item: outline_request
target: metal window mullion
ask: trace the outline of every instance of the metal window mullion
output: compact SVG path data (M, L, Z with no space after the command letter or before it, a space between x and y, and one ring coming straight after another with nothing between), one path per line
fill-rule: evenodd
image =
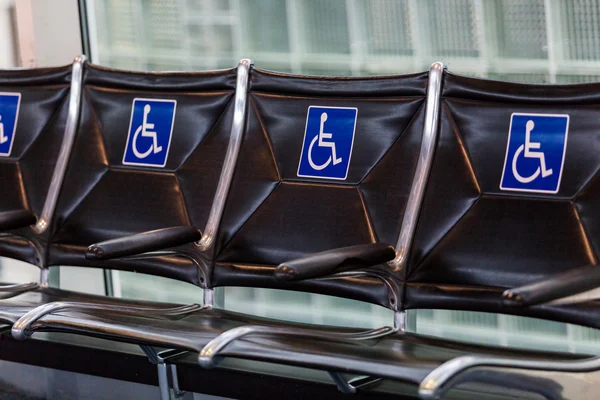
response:
M428 64L428 58L431 54L430 36L426 30L428 26L427 13L421 12L421 7L424 3L417 0L409 0L408 5L411 37L412 41L413 55L413 65L416 70L421 70L424 66Z
M572 353L576 352L576 341L574 333L574 330L575 326L571 324L566 324L566 335L567 341L568 351Z
M362 65L365 55L366 40L364 32L364 22L361 23L360 16L365 14L360 12L360 6L356 0L346 0L345 4L346 8L347 24L349 38L350 44L351 64L350 68L352 75L357 76L361 75Z
M504 347L508 346L508 340L509 332L508 332L510 324L508 322L508 316L503 314L496 314L499 338L499 344Z
M560 13L555 2L551 0L544 0L545 17L547 41L548 63L549 82L553 84L556 83L556 78L558 67L558 57L562 52L562 47L561 43L562 37L562 29L560 23Z
M489 36L486 27L485 9L483 0L474 0L473 5L473 14L475 26L475 33L478 39L478 47L480 63L480 70L478 72L487 77L490 65L490 42L488 38Z
M136 48L137 48L136 54L138 63L143 63L144 69L148 69L148 57L147 55L150 49L149 48L147 39L145 34L146 30L144 25L145 23L142 0L132 0L132 6L134 7L133 14L136 21L133 21L137 34L136 40L137 44Z
M301 41L300 25L299 16L299 4L297 0L286 0L286 12L288 28L288 36L290 53L291 69L294 73L299 73L302 71L301 58L301 52L303 47Z
M436 309L434 310L433 311L433 316L432 320L435 321L434 326L434 331L435 335L442 337L443 337L444 333L444 328L447 327L447 324L444 317L444 313L448 311L444 310L440 310Z
M85 0L85 5L87 9L87 12L85 16L87 19L87 25L88 30L87 35L89 34L90 54L87 54L90 60L97 64L101 63L100 57L98 33L100 31L98 28L98 19L103 20L103 31L106 36L106 19L103 7L99 13L96 4L96 0Z
M191 71L194 67L192 63L192 59L193 53L192 49L190 28L189 17L189 9L187 4L187 0L181 0L179 3L180 21L184 22L183 33L183 48L186 54L186 58L184 61L186 64L186 69Z
M116 270L110 270L111 276L111 282L112 296L119 298L123 297L121 280L121 276L120 271Z
M240 0L230 0L230 6L234 8L234 14L232 23L233 35L232 34L233 41L232 46L234 55L237 60L243 57L243 50L246 46L243 45L244 40L244 36L242 32L242 19L241 4Z
M210 60L208 63L208 68L212 70L217 69L218 62L216 56L216 52L213 44L218 42L210 39L216 37L215 27L214 22L209 21L205 26L206 32L206 36L209 40L208 45L206 48L209 49ZM215 12L214 0L206 0L205 4L207 4L208 8L208 15L214 16Z
M321 295L314 294L310 294L311 302L312 306L308 313L307 317L311 319L312 323L319 324L323 324L326 318L330 316L325 317L329 311L334 311L329 298Z

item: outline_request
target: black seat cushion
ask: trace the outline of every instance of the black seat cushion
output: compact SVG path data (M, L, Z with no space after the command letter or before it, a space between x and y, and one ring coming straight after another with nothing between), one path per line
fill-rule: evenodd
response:
M581 359L582 355L512 349L464 343L407 333L396 333L376 339L353 341L342 338L338 334L362 332L362 329L312 325L280 321L245 315L218 309L207 309L193 312L184 316L164 318L158 310L155 315L136 316L114 312L63 310L59 313L46 315L32 325L34 330L85 334L91 336L118 341L188 350L197 355L208 342L227 330L240 326L255 325L292 329L302 328L329 333L330 339L312 338L306 335L251 334L229 343L219 354L228 357L236 357L327 370L340 371L394 379L419 384L431 371L444 362L462 355L473 354L548 361L563 361ZM86 295L54 289L41 289L6 301L12 307L0 310L0 320L13 323L20 313L51 300L77 301L117 305L130 305L147 308L154 307L166 307L170 305Z

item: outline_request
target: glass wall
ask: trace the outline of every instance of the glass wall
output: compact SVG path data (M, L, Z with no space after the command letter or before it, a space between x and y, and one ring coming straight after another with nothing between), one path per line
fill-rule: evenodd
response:
M146 70L198 70L230 67L240 58L251 57L260 68L309 74L360 75L411 72L426 70L433 61L443 61L456 73L499 79L537 83L564 83L597 81L600 62L600 2L596 0L561 1L557 0L94 0L89 2L89 17L95 30L93 44L95 61L116 67Z

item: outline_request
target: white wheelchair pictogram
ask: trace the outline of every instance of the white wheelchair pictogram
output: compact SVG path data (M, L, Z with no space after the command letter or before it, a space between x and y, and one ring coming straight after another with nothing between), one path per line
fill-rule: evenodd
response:
M9 139L9 137L5 136L4 131L4 125L1 121L0 123L0 144L2 144L6 143ZM0 122L2 118L0 115Z
M545 154L540 151L531 151L534 150L540 149L541 144L538 142L532 142L530 139L530 135L535 126L534 121L530 120L526 123L525 143L520 146L515 153L512 162L512 171L515 178L522 183L529 183L535 180L540 174L544 178L552 175L553 171L552 169L546 169ZM536 158L540 160L540 165L533 174L527 177L522 176L518 173L517 164L517 160L522 152L525 158Z
M148 115L151 110L151 106L149 104L145 104L143 111L143 116L142 125L137 128L134 134L132 145L133 152L138 159L143 159L147 157L152 153L156 154L162 151L162 146L158 146L158 141L157 132L153 131L154 127L154 123L148 123L147 121ZM139 152L137 145L137 140L140 134L144 137L149 137L153 139L152 145L144 152Z
M308 153L308 161L311 167L315 170L322 170L328 166L332 161L334 166L342 162L342 158L336 158L336 146L334 142L325 141L322 139L331 139L333 134L324 132L324 125L328 117L327 113L323 112L320 117L320 124L319 135L314 137L309 146ZM329 156L326 162L320 165L315 164L312 159L312 153L313 147L318 138L318 147L327 147L331 148L332 155Z

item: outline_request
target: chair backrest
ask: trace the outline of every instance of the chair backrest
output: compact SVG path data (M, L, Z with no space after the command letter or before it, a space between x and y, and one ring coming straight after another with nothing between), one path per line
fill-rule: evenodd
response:
M346 246L376 242L397 243L404 211L411 188L420 148L424 121L427 73L401 76L344 78L295 76L253 69L250 76L248 116L237 166L214 250L216 263L212 276L212 286L256 286L303 290L365 300L388 306L388 293L374 288L382 282L376 279L345 278L281 284L273 279L273 270L278 264L307 254ZM388 266L380 266L381 273L392 275Z
M200 285L204 282L197 259L180 254L107 261L87 261L83 255L87 246L102 241L155 229L184 225L203 227L211 208L229 139L232 122L236 69L199 73L139 73L113 70L87 64L85 68L81 116L77 135L53 220L47 265L74 265L129 270L177 279Z
M69 112L69 95L72 66L54 68L13 70L0 71L0 179L2 190L0 197L0 212L28 211L38 217L42 214L63 140ZM39 244L37 232L29 227L0 232L0 255L39 265L42 257L43 247Z
M519 313L571 321L577 310L552 312L547 306L513 310L501 307L501 294L505 289L526 284L574 268L597 263L600 251L600 127L598 120L600 101L600 84L562 86L517 84L463 77L446 73L443 82L441 123L438 144L406 275L406 306L410 308L453 308L480 311Z

